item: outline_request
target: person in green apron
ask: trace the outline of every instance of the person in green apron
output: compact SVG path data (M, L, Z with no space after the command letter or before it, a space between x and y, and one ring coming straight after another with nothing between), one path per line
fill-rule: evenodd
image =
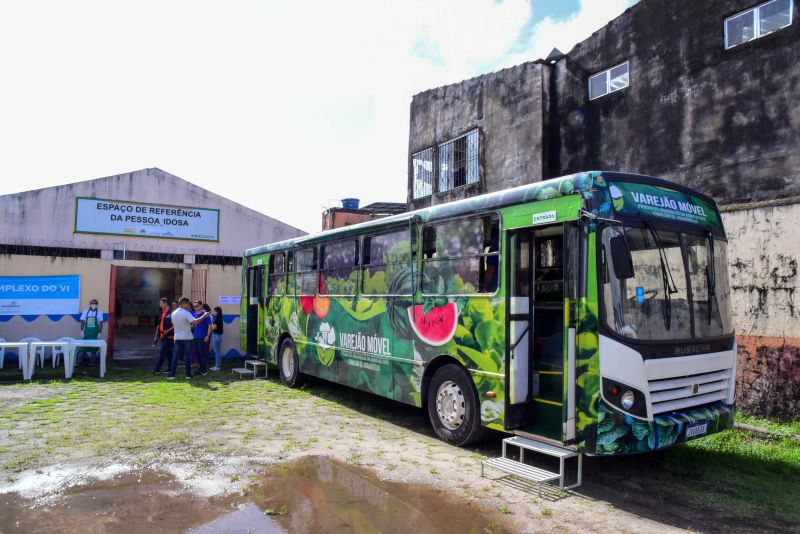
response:
M83 335L83 339L90 340L94 340L98 338L103 329L103 316L98 307L98 301L95 299L91 299L89 308L83 311L80 318L80 327ZM92 359L97 352L98 348L82 348L76 358L76 364L80 364L81 358L84 354L89 355Z

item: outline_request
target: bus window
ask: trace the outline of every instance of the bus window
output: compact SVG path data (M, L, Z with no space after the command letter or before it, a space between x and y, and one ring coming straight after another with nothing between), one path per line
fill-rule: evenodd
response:
M281 295L285 294L286 273L285 258L285 253L281 252L271 254L269 262L268 283L268 289L270 296L277 295Z
M364 243L364 252L362 288L363 293L369 295L411 295L411 285L403 285L396 278L403 275L407 269L411 267L410 263L412 258L413 240L409 239L410 233L408 227L397 231L366 237ZM395 288L403 288L399 293Z
M451 221L426 227L423 233L423 294L457 294L492 293L497 290L499 278L499 219L494 215L471 219Z
M358 256L358 243L356 238L342 241L324 244L321 248L321 254L322 262L320 270L320 280L319 291L320 295L347 296L355 295L358 285L358 266L356 260Z
M317 291L317 252L316 247L308 247L310 248L301 249L295 252L294 259L295 273L295 290L297 295L302 296L315 296Z

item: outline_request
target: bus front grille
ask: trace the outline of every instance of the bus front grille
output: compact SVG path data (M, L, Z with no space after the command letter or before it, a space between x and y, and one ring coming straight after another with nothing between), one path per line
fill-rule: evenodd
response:
M710 403L726 399L728 395L729 389L733 387L733 379L731 375L731 370L723 370L713 372L649 381L650 398L654 415Z

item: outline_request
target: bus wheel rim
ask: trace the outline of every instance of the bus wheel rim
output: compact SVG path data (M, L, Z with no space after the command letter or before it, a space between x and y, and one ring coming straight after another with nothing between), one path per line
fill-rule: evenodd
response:
M456 430L462 425L466 414L466 402L463 393L458 385L452 381L446 381L440 385L437 392L436 401L436 408L439 419L443 426L449 430Z
M282 364L284 375L285 377L290 378L294 373L294 361L292 352L291 348L288 347L284 349L282 356Z

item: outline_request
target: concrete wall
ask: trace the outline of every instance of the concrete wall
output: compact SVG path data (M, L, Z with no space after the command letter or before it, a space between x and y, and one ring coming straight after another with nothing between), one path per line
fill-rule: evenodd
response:
M441 193L436 193L436 184L432 196L413 200L413 172L409 157L408 182L409 209L414 209L508 187L542 180L542 152L545 100L542 89L548 82L547 74L540 63L526 63L521 65L454 84L437 88L415 95L411 103L409 155L455 138L475 128L480 129L480 168L481 182L460 187Z
M331 208L322 213L322 231L356 224L377 218L371 212L363 210L339 208Z
M556 175L593 169L626 171L658 176L687 185L708 194L723 204L765 200L800 194L800 107L796 103L800 78L800 6L794 1L793 25L725 51L724 46L723 19L758 3L753 0L737 0L694 2L643 0L574 48L556 65L558 118L549 136L559 149ZM589 102L588 95L588 75L629 60L631 86Z
M797 246L800 242L800 196L783 201L764 205L732 206L723 213L723 219L729 239L730 278L738 349L737 374L737 401L750 412L771 416L800 417L800 306L796 306L795 298L799 287Z

